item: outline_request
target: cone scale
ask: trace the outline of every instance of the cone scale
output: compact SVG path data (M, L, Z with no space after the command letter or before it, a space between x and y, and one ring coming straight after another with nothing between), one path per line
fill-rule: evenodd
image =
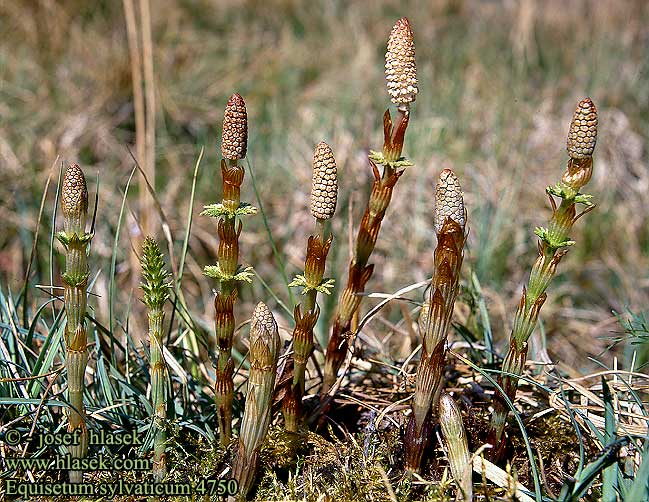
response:
M411 471L420 472L425 452L432 440L432 428L437 421L438 398L443 376L448 332L456 298L458 293L460 272L463 260L463 251L466 238L466 212L464 207L463 196L459 181L453 171L446 169L440 174L435 191L434 227L437 235L437 246L434 253L434 268L429 295L422 308L418 322L419 334L422 341L422 353L416 376L416 385L412 408L405 439L405 455L406 467Z
M332 150L326 142L320 142L315 148L313 159L313 172L310 205L311 212L315 220L315 232L308 237L304 270L304 274L296 277L289 286L303 286L304 301L297 305L294 311L295 327L293 333L293 377L283 401L282 406L286 431L297 432L303 420L302 401L305 391L305 373L307 362L313 351L314 343L314 328L320 314L320 310L316 302L318 292L329 295L334 280L324 278L326 259L334 236L325 237L325 223L333 217L337 202L338 189L336 164Z
M222 156L221 171L223 186L222 202L206 206L201 214L217 218L217 227L219 242L217 266L205 266L204 274L219 281L220 289L215 296L215 332L217 351L215 374L215 398L220 444L225 447L232 439L232 406L234 395L233 375L234 371L234 362L231 356L235 325L234 307L237 297L237 283L242 282L252 282L252 267L244 267L239 264L239 239L242 229L242 223L239 218L256 212L256 208L241 202L241 188L246 170L238 162L247 155L248 124L246 106L242 97L235 93L230 97L224 112L221 149Z
M65 271L62 276L66 317L64 336L66 351L65 365L67 372L69 406L67 410L68 432L79 432L79 444L67 447L72 458L86 458L88 450L88 433L83 399L84 379L88 359L87 346L87 333L85 322L89 270L87 258L92 235L85 231L88 207L88 193L84 175L79 165L73 164L66 169L62 183L61 204L64 230L56 235L63 246L65 253ZM80 471L69 471L70 483L81 483L84 474Z
M555 274L560 261L574 243L569 236L573 226L577 219L594 208L590 195L580 193L580 189L591 179L593 165L592 157L597 137L597 110L590 98L584 98L577 106L570 125L567 142L567 151L570 158L563 176L557 184L546 189L552 208L552 215L547 228L537 228L534 233L539 237L538 248L538 256L532 268L527 286L523 288L522 296L515 314L512 331L510 335L509 348L502 365L502 373L497 380L506 396L513 401L517 392L518 377L523 373L528 349L528 340L536 326L541 309L547 297L546 291ZM489 440L494 447L491 451L492 460L497 461L502 457L506 445L504 432L509 409L502 394L497 392L494 397L494 409L491 420ZM582 204L586 207L581 213L577 214L577 204ZM558 206L555 198L561 200Z
M330 399L329 392L338 377L338 373L356 336L356 327L352 323L361 303L361 295L374 270L374 266L369 261L377 240L383 220L391 200L395 185L407 167L412 166L411 162L401 156L406 131L409 121L411 103L415 101L418 91L414 39L408 18L400 18L394 26L390 34L387 45L385 70L388 93L392 102L397 105L397 114L394 124L388 109L383 116L384 142L382 152L371 151L369 157L370 165L374 179L369 199L355 240L353 257L349 265L347 283L340 295L338 306L326 352L325 365L321 395L322 409L326 410ZM383 165L382 172L379 171L378 165Z

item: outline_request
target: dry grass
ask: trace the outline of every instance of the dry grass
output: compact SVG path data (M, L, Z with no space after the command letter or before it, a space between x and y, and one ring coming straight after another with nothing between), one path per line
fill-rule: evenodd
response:
M649 132L649 55L649 7L641 0L482 2L466 0L347 2L159 0L151 13L156 96L156 193L169 221L178 254L186 226L193 167L201 146L206 147L198 184L183 286L186 301L202 328L212 329L212 285L202 274L203 265L216 262L217 239L213 220L196 217L204 205L220 199L218 178L219 138L223 107L234 91L245 97L250 121L249 162L260 190L261 202L289 276L302 269L305 240L311 225L308 203L313 145L324 139L332 146L337 159L340 193L328 273L344 281L349 229L357 226L371 175L366 160L366 150L380 146L380 121L388 99L382 81L384 42L395 19L408 15L416 37L420 92L412 113L404 150L415 163L399 183L372 260L377 266L367 291L391 292L428 278L432 270L433 226L431 211L434 180L443 168L451 167L462 181L470 226L462 285L475 271L487 300L497 345L504 341L536 247L532 229L546 220L550 210L542 189L560 175L566 160L564 140L575 102L588 94L599 107L600 125L593 180L588 187L599 206L575 230L576 245L565 258L541 316L551 356L576 378L596 365L587 358L600 356L620 327L611 311L645 311L649 302L649 229L646 197L649 190L649 154L645 143ZM41 197L53 161L57 158L82 164L94 194L94 172L100 179L99 215L92 253L99 273L91 302L97 320L108 325L108 270L123 188L134 164L126 147L134 145L136 136L130 61L122 2L44 1L0 2L0 216L5 225L0 237L0 279L5 290L20 291L33 239ZM400 366L413 349L401 308L392 302L361 332L365 358ZM241 255L287 304L289 299L261 218L251 219L241 237ZM127 229L122 229L117 260L117 318L123 322L132 292L129 239L139 214L137 189L128 195ZM287 339L292 320L271 301L259 280L243 290L237 318L245 318L259 299L267 299L277 314L281 337ZM46 210L33 267L32 284L48 284L50 211ZM467 290L458 300L455 319L463 326L474 324ZM252 183L246 183L242 199L255 202ZM405 393L407 379L402 373L393 384ZM322 324L332 315L332 304L323 305ZM39 306L46 297L32 290L31 301ZM54 207L54 182L45 207ZM423 300L423 288L409 295L417 301ZM159 217L152 218L162 241ZM608 353L603 363L613 366Z
M542 190L561 170L564 161L563 138L573 105L582 95L591 95L600 108L600 135L592 190L600 204L588 225L577 229L577 246L565 261L561 274L576 279L555 285L545 311L546 329L567 363L584 364L575 335L593 340L587 355L596 355L606 344L597 338L614 329L610 310L641 309L648 303L649 237L643 201L649 182L644 138L647 132L647 60L645 52L647 8L642 2L571 2L570 7L467 2L418 2L365 6L334 2L308 6L299 2L180 2L168 0L152 12L158 112L156 189L177 240L183 235L192 165L202 143L208 148L198 184L197 207L217 199L221 189L214 185L220 117L227 96L235 89L245 96L250 112L251 134L250 157L274 236L289 270L298 270L303 258L301 223L308 221L307 193L312 145L324 138L333 145L340 168L342 200L334 228L337 277L342 277L347 250L347 204L355 202L351 213L356 222L370 174L363 156L367 148L380 144L378 124L386 99L381 91L383 42L395 15L409 15L414 21L422 93L414 111L406 148L418 165L405 175L385 224L375 258L379 268L369 289L392 291L407 283L424 280L431 269L431 185L442 167L453 167L463 181L471 222L467 263L476 270L492 308L497 337L501 339L535 245L530 232L547 206ZM89 172L100 173L100 218L93 252L108 259L123 187L132 163L125 146L135 140L128 47L122 5L112 2L97 7L71 2L3 3L0 110L4 118L0 131L3 201L2 216L8 227L1 238L3 275L14 288L21 277L47 168L56 157L80 161ZM209 325L211 293L199 270L217 254L212 221L194 220L185 283L187 297ZM277 292L284 291L260 221L243 235L242 255ZM124 232L117 277L129 294L128 235ZM106 273L97 282L99 319L106 317ZM39 279L45 270L47 242L42 238L35 270ZM255 294L243 293L248 302L263 294L258 283ZM401 224L406 213L411 225Z

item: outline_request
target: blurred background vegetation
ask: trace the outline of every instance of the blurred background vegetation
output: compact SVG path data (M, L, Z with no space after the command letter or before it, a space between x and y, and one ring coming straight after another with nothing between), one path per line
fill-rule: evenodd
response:
M581 97L590 96L598 107L600 125L593 180L587 187L599 206L575 226L576 245L561 264L542 314L550 355L577 369L586 369L623 329L612 312L645 312L649 304L648 154L645 141L649 132L649 4L643 0L503 1L433 0L364 2L332 1L157 0L151 3L157 123L155 188L179 253L186 226L194 165L203 145L206 151L200 168L183 287L187 304L207 333L212 325L213 282L202 275L202 266L216 263L216 221L198 215L204 205L220 200L220 133L223 110L230 94L239 91L247 102L249 121L248 171L241 198L257 205L249 171L253 170L266 218L289 278L302 269L305 240L312 226L308 206L313 146L327 140L336 154L341 192L334 228L335 239L327 274L338 278L336 293L346 277L350 226L356 230L372 179L366 153L382 144L381 116L389 103L383 76L385 44L392 25L401 16L409 17L415 34L420 90L412 115L403 153L415 162L398 184L373 259L377 266L367 292L390 292L430 277L434 242L431 216L434 181L443 167L455 170L463 185L471 228L463 273L464 284L475 271L490 310L496 344L505 341L521 289L537 251L533 227L545 224L551 213L544 189L558 180L566 164L565 139L573 110ZM135 131L131 70L123 5L117 1L9 1L0 2L0 214L0 278L3 289L20 292L32 249L44 187L52 173L30 277L31 284L50 284L50 236L59 163L81 163L93 195L99 178L98 218L92 247L91 276L98 273L91 306L98 321L108 326L109 268L124 187L134 164L127 147L134 151ZM140 295L129 255L138 230L140 180L129 190L127 213L118 244L116 316L122 323ZM287 289L261 216L246 219L241 240L241 261L250 264L283 301L289 302ZM291 328L291 322L258 280L242 289L237 318L246 319L259 299L278 310L280 327ZM388 308L365 329L381 341L403 316L397 307ZM32 288L30 300L35 307L48 299L46 293ZM63 256L55 245L55 286ZM163 243L162 226L154 217L155 239ZM469 315L459 301L459 318ZM392 350L377 343L373 351Z

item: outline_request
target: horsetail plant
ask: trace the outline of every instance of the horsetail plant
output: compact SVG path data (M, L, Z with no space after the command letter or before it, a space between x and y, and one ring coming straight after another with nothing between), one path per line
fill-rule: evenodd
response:
M85 178L80 166L73 164L66 169L62 183L61 206L64 230L56 234L65 251L65 271L62 276L66 317L64 336L66 351L65 366L67 370L69 407L67 411L68 425L67 432L78 433L79 440L78 444L68 446L68 452L72 458L86 458L88 450L88 433L85 417L85 410L83 402L83 384L88 359L87 346L87 332L85 324L89 270L87 259L89 248L93 235L85 230L87 221L88 205L88 192ZM83 471L69 471L70 483L82 483Z
M162 253L157 244L151 237L146 237L143 243L141 261L143 281L141 287L144 293L143 301L147 308L149 331L150 353L151 402L153 410L153 419L152 426L154 447L153 464L153 476L156 481L160 481L166 476L166 457L165 453L166 433L165 429L167 389L166 390L167 369L163 354L162 327L165 314L163 308L169 297L170 284Z
M277 364L280 348L280 341L277 324L272 314L266 305L261 302L256 306L251 319L250 330L250 369L244 414L241 424L237 455L233 467L233 477L238 483L239 490L238 499L244 501L255 479L260 449L267 434L271 418L271 408L276 376Z
M325 239L325 223L332 218L336 208L338 187L337 182L337 171L334 155L329 145L321 141L315 148L313 160L313 172L310 208L315 221L315 232L308 237L304 275L298 275L288 286L303 286L304 301L294 308L295 327L293 333L293 380L283 402L283 411L286 429L291 432L296 432L301 419L301 403L305 390L305 371L307 362L313 350L314 342L313 330L319 316L320 310L316 302L317 293L329 294L334 284L334 279L324 279L325 263L333 238L331 234Z
M428 297L423 306L418 319L419 334L422 340L422 352L416 375L416 386L412 406L412 412L407 428L405 440L405 459L407 468L412 471L419 471L424 453L431 440L437 406L436 397L439 392L443 375L447 337L455 302L458 292L460 271L463 260L463 251L466 238L466 214L460 182L452 170L446 169L440 174L435 192L434 225L437 237L437 246L434 253L434 270Z
M394 187L406 168L414 164L401 156L405 133L409 121L410 104L415 101L418 92L416 72L414 39L408 19L404 17L398 20L394 26L389 37L385 59L387 86L392 102L397 105L396 123L393 124L389 109L383 115L384 143L382 152L371 151L368 157L374 178L371 194L358 231L352 260L349 266L348 282L339 299L338 309L327 348L321 397L323 401L327 399L327 393L334 383L349 347L353 346L356 327L351 325L361 303L361 294L373 272L373 264L367 264L375 246L383 219L389 205ZM383 173L378 172L377 164L383 165Z
M242 228L242 222L237 217L256 213L256 208L240 201L240 189L246 170L237 162L245 157L247 150L247 137L248 133L247 114L244 99L236 93L230 97L225 110L223 123L221 172L223 181L223 202L206 206L201 214L218 218L218 234L219 238L218 261L217 266L207 266L203 269L206 276L218 279L221 287L215 298L215 330L218 353L216 365L215 388L215 400L217 408L220 444L228 445L232 434L232 406L234 390L233 378L234 362L231 355L235 325L234 306L237 296L236 282L252 282L252 267L245 267L238 264L239 252L239 238Z
M526 360L529 339L536 325L540 310L546 299L546 290L555 274L557 266L570 247L576 243L569 238L570 231L577 219L594 208L590 195L580 193L580 189L590 181L593 165L592 156L596 142L598 121L596 108L590 98L586 98L579 102L571 122L567 141L568 163L562 178L557 184L546 189L552 209L552 214L548 228L535 228L535 234L539 237L538 248L538 257L532 268L528 284L523 290L514 319L513 328L510 336L509 349L502 365L502 372L499 376L498 382L508 399L513 400L517 390L518 377L522 374ZM504 430L508 409L505 399L500 393L496 393L494 400L494 409L491 420L490 439L494 447L492 455L494 459L499 459L504 449ZM576 206L579 202L586 207L581 213L576 214ZM562 200L558 207L554 197Z
M442 392L439 402L439 420L450 470L458 486L458 495L457 500L469 502L473 499L472 468L472 463L469 451L466 433L459 408L451 396L447 392Z

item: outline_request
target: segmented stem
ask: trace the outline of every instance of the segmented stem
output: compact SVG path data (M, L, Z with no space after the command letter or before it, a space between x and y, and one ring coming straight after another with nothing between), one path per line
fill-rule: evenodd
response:
M560 182L555 186L548 187L547 191L553 210L548 228L538 228L534 231L539 238L538 247L538 256L531 271L528 285L524 289L514 319L508 352L503 362L502 371L509 374L501 374L498 380L506 395L513 401L517 391L518 377L523 373L528 347L528 340L536 326L540 310L546 299L546 291L556 272L557 265L574 242L570 240L569 235L576 220L594 207L590 200L592 196L578 193L580 189L589 181L592 173L592 155L596 141L597 131L597 111L591 99L587 98L579 102L571 123L567 141L570 158L565 172ZM504 450L504 432L508 410L504 397L497 392L494 398L494 410L491 421L490 440L494 446L491 457L498 461ZM580 214L575 213L577 203L585 203L586 209ZM553 197L561 198L561 202L558 207Z
M305 375L306 365L314 347L314 327L318 319L320 310L316 302L318 291L328 294L334 280L324 280L326 258L333 239L332 235L325 239L325 222L333 217L337 201L338 186L336 165L332 150L326 143L322 142L316 145L313 160L313 177L311 195L311 212L315 219L315 233L308 238L304 271L304 275L296 277L290 286L303 286L304 301L296 306L294 311L295 327L293 333L293 380L282 403L286 429L291 432L296 432L302 420L301 402L305 392Z
M165 448L166 448L166 431L165 427L167 398L167 368L163 352L163 323L165 314L163 308L169 297L170 286L168 273L165 269L163 256L156 242L150 236L144 239L141 260L143 281L141 286L144 293L143 301L147 307L149 330L150 355L151 397L153 412L152 428L154 440L153 473L155 481L162 481L167 472Z
M87 294L87 286L89 271L87 261L88 249L93 235L84 232L87 222L88 196L85 178L79 165L73 164L67 168L63 178L61 202L64 230L56 235L65 249L65 271L62 277L66 317L64 337L66 349L66 358L65 363L68 381L68 398L70 405L67 411L68 425L68 432L80 431L78 444L69 446L68 451L73 458L83 458L87 456L88 448L88 433L85 417L85 410L83 402L83 384L88 359L85 321ZM83 480L83 471L69 471L70 482L79 483Z
M416 376L416 386L412 406L412 413L407 430L405 444L407 469L414 471L420 470L424 452L431 440L431 430L436 414L438 396L442 381L448 332L458 291L460 271L463 260L463 250L466 237L466 214L463 201L463 195L457 176L450 170L446 169L440 175L435 192L434 224L437 235L437 246L434 253L434 270L428 297L421 310L418 323L419 331L422 341L422 353Z
M280 347L280 342L277 325L272 314L266 305L260 302L254 310L250 327L250 370L244 415L242 420L237 455L233 467L233 477L238 481L239 487L238 499L244 500L253 483L256 474L259 452L267 433L271 417L271 403L274 390L277 365Z
M236 218L255 213L257 209L240 201L240 192L246 169L237 162L246 156L248 131L247 114L244 99L236 93L229 98L224 114L221 150L224 158L221 162L221 171L223 182L223 195L221 204L207 205L202 214L218 218L218 228L219 244L217 266L205 266L205 274L218 280L221 286L215 298L215 333L218 351L215 374L215 401L217 412L220 444L224 446L230 442L232 435L232 406L234 394L233 376L234 372L234 362L231 355L235 325L234 306L237 296L237 282L251 282L252 267L242 267L239 263L239 237L242 230L242 223Z
M356 328L352 324L352 319L360 307L361 297L366 284L373 272L373 264L367 264L375 246L383 219L392 197L393 189L406 167L413 166L411 162L401 156L405 134L409 122L410 110L410 103L415 100L418 91L417 87L414 42L409 23L406 18L401 18L395 25L390 35L386 55L386 76L389 95L398 106L396 122L394 126L388 109L383 116L384 140L382 152L371 151L369 157L374 179L371 193L357 234L352 261L349 265L347 285L341 293L338 304L338 309L327 348L321 398L323 405L331 399L328 393L338 377L338 372L356 336ZM379 173L377 164L383 165L383 173Z

